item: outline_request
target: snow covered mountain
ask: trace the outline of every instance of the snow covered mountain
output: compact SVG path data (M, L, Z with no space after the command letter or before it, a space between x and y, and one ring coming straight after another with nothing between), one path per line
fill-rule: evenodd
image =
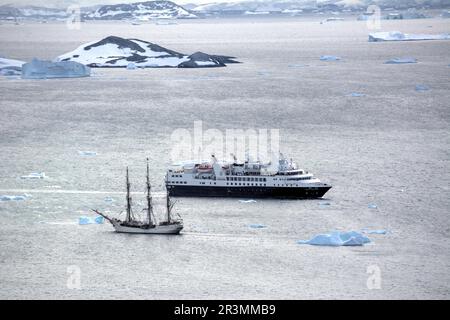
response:
M65 9L48 8L35 6L30 6L14 7L9 5L0 6L0 18L8 18L8 17L24 19L62 19L67 18L68 14Z
M102 6L96 10L85 15L85 19L112 20L121 20L125 19L134 20L147 20L155 18L197 18L197 16L184 8L170 1L149 1L145 2L139 2L128 4L106 5Z
M450 4L448 0L354 0L303 0L299 1L291 0L243 0L241 1L211 1L210 3L198 5L189 5L190 10L196 14L201 16L208 15L240 15L252 12L252 13L265 12L269 14L291 14L294 12L326 12L333 11L337 12L342 11L362 11L372 4L379 5L382 9L387 8L391 8L404 10L410 8L447 8Z
M75 61L91 67L129 67L131 63L135 67L181 67L186 68L209 67L220 67L224 66L228 63L238 63L231 57L226 56L210 55L199 52L189 55L170 50L149 42L137 39L126 39L114 36L110 36L100 41L84 44L73 51L62 55L58 57L58 61Z

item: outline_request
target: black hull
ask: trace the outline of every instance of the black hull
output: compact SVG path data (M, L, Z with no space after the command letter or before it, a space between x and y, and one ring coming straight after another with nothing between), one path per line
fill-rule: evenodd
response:
M186 186L169 185L167 188L169 195L175 197L228 197L251 198L276 198L299 199L308 199L321 198L331 187L331 186L295 188L281 187L236 187Z

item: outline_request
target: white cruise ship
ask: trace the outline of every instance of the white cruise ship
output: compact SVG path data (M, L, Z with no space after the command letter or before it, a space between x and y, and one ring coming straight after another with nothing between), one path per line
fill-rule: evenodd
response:
M165 178L167 191L170 196L234 197L259 198L291 198L298 199L322 197L332 186L323 183L311 173L297 167L295 163L280 154L279 158L267 163L263 163L259 161L252 161L248 159L244 162L239 162L233 155L234 161L222 162L217 160L213 154L211 161L189 161L171 165L168 170Z

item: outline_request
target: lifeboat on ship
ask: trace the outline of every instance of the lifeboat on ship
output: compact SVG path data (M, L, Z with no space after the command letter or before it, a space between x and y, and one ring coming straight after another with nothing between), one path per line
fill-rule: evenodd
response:
M197 171L200 173L208 173L212 172L213 168L211 164L209 163L204 163L197 166Z

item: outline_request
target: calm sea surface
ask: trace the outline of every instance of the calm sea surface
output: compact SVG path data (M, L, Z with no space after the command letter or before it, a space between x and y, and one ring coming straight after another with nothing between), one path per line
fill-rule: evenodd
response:
M50 59L86 43L111 35L147 40L180 52L192 53L198 51L235 56L243 63L215 69L158 69L136 70L94 69L90 78L57 80L27 80L0 77L0 195L30 194L28 200L0 202L0 298L87 298L140 298L155 299L186 298L287 298L450 298L450 196L450 41L368 43L366 22L348 21L319 24L319 20L249 20L188 21L166 26L147 24L135 26L124 23L85 23L80 30L68 30L64 23L0 25L0 51L7 57L28 60L36 56ZM137 213L143 206L145 158L149 157L157 204L162 205L164 171L170 160L172 132L180 127L192 131L195 121L202 120L204 129L280 129L281 149L303 167L334 187L323 200L260 200L246 204L235 199L180 198L176 207L186 226L181 236L155 236L115 234L109 224L80 226L76 221L93 207L118 215L124 208L124 167L130 166ZM299 240L332 230L359 230L363 228L387 229L387 235L369 235L373 242L363 247L318 247L296 244ZM397 30L409 33L437 33L450 31L449 19L382 21L383 31ZM418 64L388 66L382 62L400 55L418 58ZM45 171L48 179L33 181L18 178L33 171ZM381 289L369 289L374 269L381 280ZM337 55L343 59L337 62L319 62L320 55ZM72 288L74 271L80 271L80 289ZM95 151L98 155L89 157L80 155L78 151ZM428 85L429 91L416 92L415 85ZM249 224L264 224L267 228L251 229ZM353 92L365 93L362 97L347 96ZM112 196L112 203L103 200Z

